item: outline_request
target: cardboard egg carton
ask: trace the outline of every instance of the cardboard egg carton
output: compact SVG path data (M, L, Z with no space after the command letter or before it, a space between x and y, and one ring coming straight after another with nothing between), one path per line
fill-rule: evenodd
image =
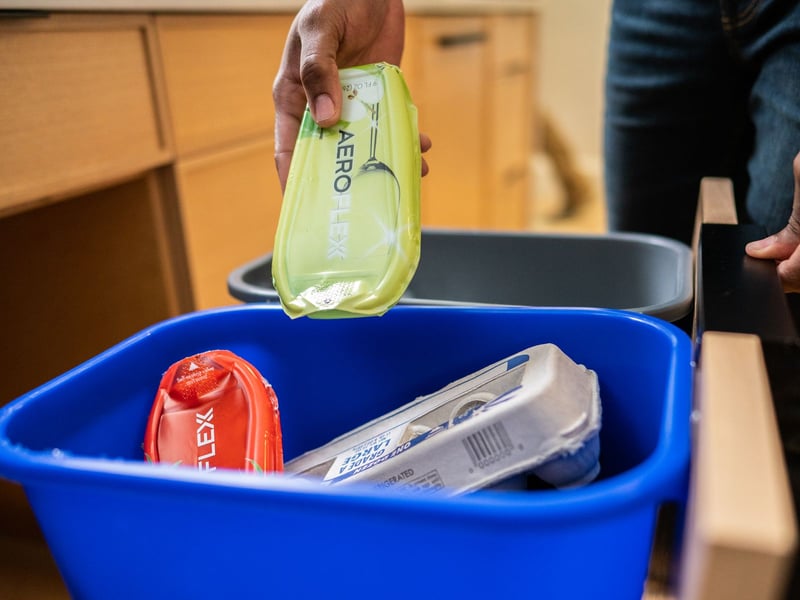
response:
M403 487L452 495L501 484L520 474L533 473L556 487L580 485L593 480L599 472L599 432L601 425L601 409L598 380L595 372L574 362L554 344L543 344L529 348L452 383L438 391L421 397L288 462L285 466L287 472L318 478L331 485L368 481L384 487Z

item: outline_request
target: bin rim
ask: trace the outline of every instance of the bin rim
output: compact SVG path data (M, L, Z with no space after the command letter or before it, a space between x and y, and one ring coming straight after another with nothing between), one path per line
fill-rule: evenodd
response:
M564 233L476 230L423 227L422 234L447 235L468 235L478 238L490 238L500 236L506 238L528 238L533 237L544 240L583 240L604 243L621 240L640 243L669 249L677 259L677 269L679 276L673 298L651 305L620 309L656 317L674 323L690 313L694 296L693 264L694 260L691 248L682 242L659 235L634 232L621 232L593 233L570 232ZM227 288L231 297L243 302L259 303L267 301L271 298L270 289L249 283L246 275L260 268L265 268L272 257L272 252L267 252L244 263L231 271L227 278ZM399 302L402 305L441 306L501 306L508 307L517 305L402 297ZM587 306L563 308L603 308ZM277 292L274 293L274 302L279 302Z

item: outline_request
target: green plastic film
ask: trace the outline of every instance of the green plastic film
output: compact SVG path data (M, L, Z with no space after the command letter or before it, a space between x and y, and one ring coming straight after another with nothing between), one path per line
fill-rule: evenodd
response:
M399 68L385 62L340 70L343 99L342 119L333 127L321 129L306 110L294 151L280 215L273 256L273 281L285 312L290 316L336 317L383 314L400 299L414 274L419 260L420 238L420 194L421 160L416 111Z

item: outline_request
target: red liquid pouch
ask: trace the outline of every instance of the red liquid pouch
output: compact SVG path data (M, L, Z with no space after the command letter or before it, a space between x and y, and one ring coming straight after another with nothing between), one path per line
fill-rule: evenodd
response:
M163 376L148 420L144 442L145 457L148 461L187 465L201 470L232 469L262 472L283 471L282 441L277 398L272 387L249 362L226 350L214 350L186 358L173 364Z

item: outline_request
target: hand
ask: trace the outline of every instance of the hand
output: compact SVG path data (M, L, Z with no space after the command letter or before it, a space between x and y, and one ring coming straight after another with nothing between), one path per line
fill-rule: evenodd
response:
M747 254L755 258L772 259L777 262L777 271L785 292L800 292L800 152L793 161L793 169L795 184L792 214L786 227L774 235L747 244L746 249Z
M338 122L342 104L342 97L337 68L384 61L399 66L403 50L405 22L403 0L308 0L295 17L286 42L280 68L273 86L273 97L276 111L275 134L275 160L282 189L285 189L293 150L304 111L307 103L315 121L322 127L330 127ZM421 150L425 153L431 144L427 136L420 135ZM423 160L423 175L427 173L427 166Z

